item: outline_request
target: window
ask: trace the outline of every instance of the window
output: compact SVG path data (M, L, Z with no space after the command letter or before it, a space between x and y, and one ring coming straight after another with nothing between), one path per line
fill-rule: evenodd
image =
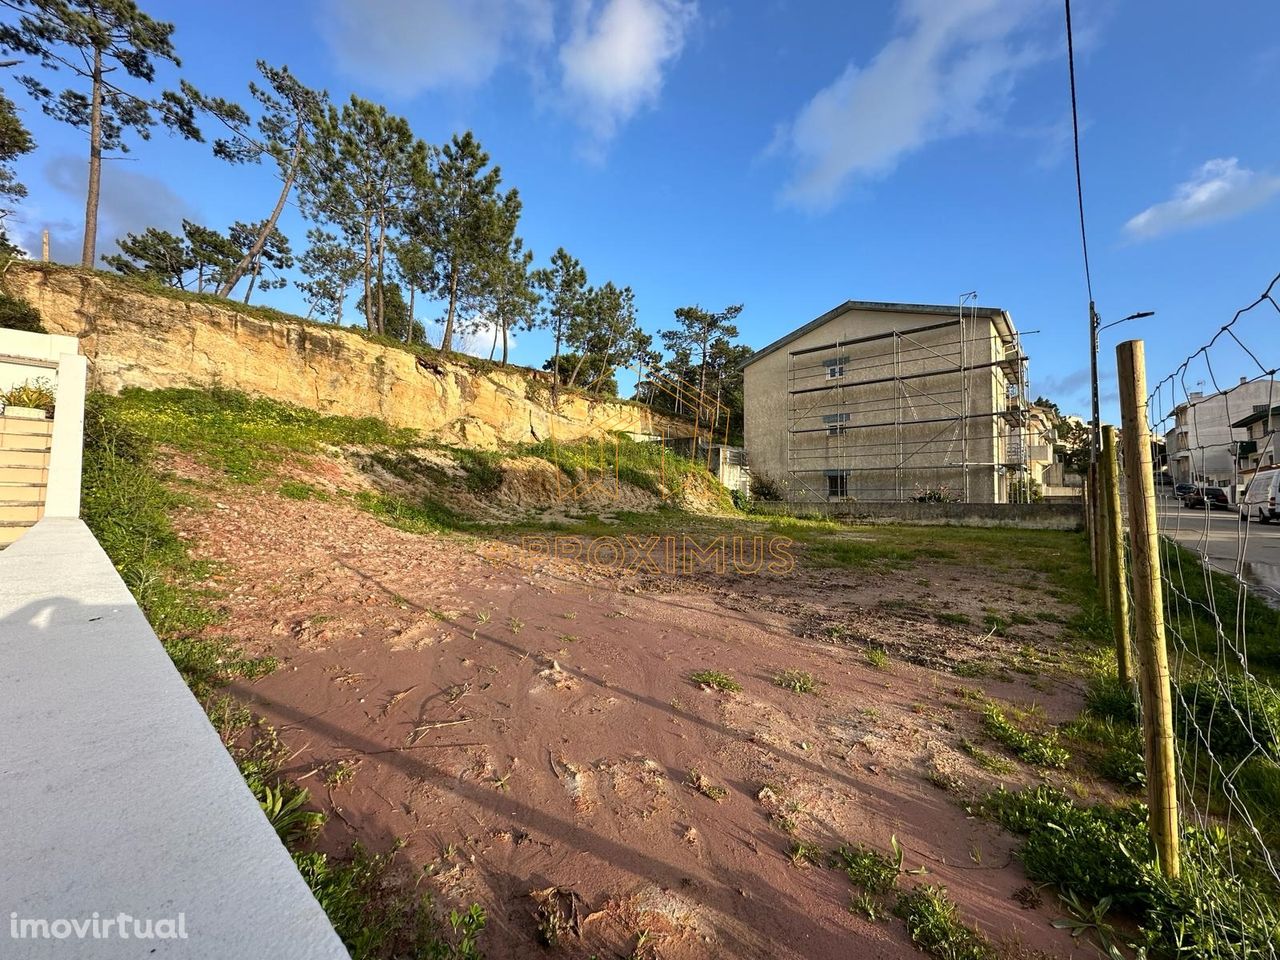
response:
M846 499L848 496L848 472L831 472L827 474L828 490L828 499Z
M849 359L849 356L841 356L823 361L826 371L826 378L829 380L837 380L844 377L846 365Z
M850 413L840 413L823 415L822 419L827 431L827 436L837 436L845 433L847 429L846 425L850 419Z

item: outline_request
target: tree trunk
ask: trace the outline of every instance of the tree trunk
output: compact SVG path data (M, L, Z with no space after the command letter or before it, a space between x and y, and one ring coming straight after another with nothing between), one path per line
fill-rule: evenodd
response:
M414 315L416 290L411 281L409 287L408 322L405 338L406 343L412 343L414 335L414 325L415 319Z
M365 255L362 271L364 284L364 307L367 329L371 332L378 332L375 326L374 319L371 284L372 256L372 225L370 220L366 218L363 224Z
M95 266L97 220L100 194L102 122L103 87L102 51L95 46L93 61L90 130L90 150L84 233L82 249L82 266L91 269Z
M445 326L443 334L441 350L446 353L451 352L452 348L452 341L457 299L458 278L456 265L452 265L450 270L449 291L449 300Z
M224 283L217 291L217 296L228 297L234 287L260 256L284 209L301 161L303 138L303 126L300 120L295 133L294 150L281 192L270 216L244 258L233 269Z
M503 322L502 329L502 352L501 365L506 366L508 362L508 325Z
M553 364L552 370L553 380L553 388L559 385L559 360L561 348L562 326L561 321L557 320L555 331L555 338Z
M583 351L579 356L567 384L568 387L573 387L576 382L579 373L587 357L587 353L584 347Z
M379 213L379 234L377 252L377 300L378 330L380 334L385 333L385 288L384 278L385 258L386 214L385 210Z
M260 268L259 264L255 263L254 268L250 276L250 280L248 286L243 302L248 304L258 276L260 272Z

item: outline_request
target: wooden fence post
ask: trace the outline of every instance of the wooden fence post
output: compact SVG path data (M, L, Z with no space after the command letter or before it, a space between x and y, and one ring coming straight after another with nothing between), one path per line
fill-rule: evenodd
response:
M1099 456L1095 469L1096 525L1098 568L1098 584L1103 610L1109 622L1114 618L1114 599L1112 595L1112 580L1110 568L1111 558L1108 533L1110 526L1111 499L1107 485L1105 464L1100 449Z
M1118 678L1124 686L1131 688L1134 681L1129 642L1129 611L1124 543L1124 528L1119 483L1115 428L1109 425L1103 427L1102 444L1102 501L1106 516L1103 540L1103 548L1107 556L1106 566L1110 582L1107 592L1117 658Z
M1097 468L1096 463L1091 463L1086 473L1085 487L1086 486L1088 507L1087 516L1091 556L1091 569L1096 582L1100 587L1099 542L1097 517L1098 513Z
M1176 878L1180 872L1176 763L1171 687L1163 617L1163 596L1151 445L1147 416L1147 394L1143 340L1123 342L1117 346L1119 392L1122 414L1123 448L1130 521L1135 637L1139 658L1139 690L1141 699L1150 829L1160 867L1165 877Z

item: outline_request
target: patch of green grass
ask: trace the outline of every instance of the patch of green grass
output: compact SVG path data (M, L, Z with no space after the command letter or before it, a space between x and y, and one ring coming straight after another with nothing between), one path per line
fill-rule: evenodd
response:
M797 840L791 844L788 853L789 861L793 866L804 867L819 864L823 858L822 849L815 844Z
M521 454L547 460L561 470L572 485L591 486L597 484L627 483L664 500L676 496L687 483L700 484L715 497L717 507L725 512L736 512L728 491L710 477L704 464L681 456L663 448L661 444L637 442L624 434L614 434L600 439L561 443L548 440L521 448Z
M923 557L938 558L944 554L926 547L895 543L887 543L879 539L869 540L838 537L812 540L805 552L806 557L818 566L852 569L867 569L900 570L908 568Z
M1132 724L1138 721L1138 704L1133 690L1118 679L1113 670L1094 674L1089 678L1084 698L1085 709L1091 715L1097 718Z
M940 623L955 626L964 626L972 624L972 620L968 615L958 612L944 611L936 614L935 619Z
M1154 860L1148 837L1146 807L1138 802L1119 807L1077 805L1061 790L1043 786L1018 792L994 791L978 805L977 812L1026 837L1019 855L1031 880L1055 885L1063 893L1084 904L1113 905L1131 913L1141 926L1139 942L1151 957L1194 957L1198 960L1271 957L1280 938L1280 916L1273 877L1247 845L1220 827L1186 827L1183 831L1183 869L1179 880L1165 880Z
M798 694L813 693L817 688L817 682L810 672L793 669L787 669L777 674L774 678L774 683L778 686Z
M895 913L904 920L910 940L923 952L941 960L995 960L996 952L983 937L960 920L956 907L943 888L925 885L900 896L895 907Z
M1131 722L1114 720L1110 717L1100 717L1087 712L1062 730L1065 735L1081 743L1086 748L1080 751L1087 756L1100 775L1122 787L1140 787L1145 781L1143 748L1140 730Z
M423 496L411 500L397 496L366 491L361 491L354 495L354 501L360 508L388 525L413 533L434 533L467 530L476 526L471 521L447 505Z
M961 742L961 748L969 756L982 768L999 775L1008 775L1015 770L1014 764L1008 760L985 751L965 737Z
M465 912L451 911L446 918L448 933L434 915L429 897L395 883L391 875L393 863L391 855L370 855L357 845L348 861L336 861L319 852L293 854L296 865L355 960L390 960L406 956L431 960L481 960L479 937L486 924L485 912L476 904Z
M880 647L869 647L864 654L869 665L878 670L885 671L889 669L891 660L886 650Z
M462 465L466 472L466 488L474 494L481 495L495 491L501 486L503 477L501 465L503 455L496 451L479 450L466 448L457 448L452 451L455 459Z
M839 846L833 853L833 865L845 872L853 884L870 893L883 894L893 890L901 870L901 863L894 858L861 844Z
M1249 668L1256 676L1280 682L1280 610L1267 604L1253 590L1245 591L1236 578L1205 568L1192 552L1166 538L1161 538L1161 562L1164 575L1174 588L1166 588L1167 603L1166 620L1196 656L1214 663L1219 647L1219 637L1248 637Z
M1242 760L1256 753L1273 760L1280 760L1280 693L1270 684L1247 675L1204 671L1192 679L1179 684L1175 719L1184 738L1207 737L1209 750L1221 759Z
M302 481L292 480L284 480L279 485L278 490L281 495L287 498L300 501L315 500L326 501L331 499L327 493L311 484Z
M742 686L728 674L714 670L703 670L691 674L690 679L693 683L725 692L738 692L742 691Z
M1041 735L1031 734L1015 726L998 706L991 703L984 712L982 723L984 731L995 740L1012 750L1020 759L1036 765L1063 769L1070 758L1069 752L1058 745L1058 736L1054 731Z
M356 445L407 448L423 443L417 431L390 427L376 418L325 416L308 409L235 391L216 388L205 390L182 388L148 391L131 388L102 401L120 421L150 442L161 442L189 453L234 482L254 484L269 476L275 465L287 459L320 452L326 446Z

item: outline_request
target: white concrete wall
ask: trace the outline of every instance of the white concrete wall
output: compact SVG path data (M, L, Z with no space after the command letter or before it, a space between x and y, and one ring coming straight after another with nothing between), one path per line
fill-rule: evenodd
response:
M156 956L197 960L268 958L272 960L338 960L349 957L214 731L102 549L81 520L46 518L0 555L0 811L0 957L102 960ZM184 921L186 939L14 939L20 919L100 921L124 913L139 919Z
M46 489L44 515L50 517L79 517L83 443L84 406L87 374L87 359L78 353L78 340L74 337L0 329L0 391L26 382L45 380L55 393L55 411Z

